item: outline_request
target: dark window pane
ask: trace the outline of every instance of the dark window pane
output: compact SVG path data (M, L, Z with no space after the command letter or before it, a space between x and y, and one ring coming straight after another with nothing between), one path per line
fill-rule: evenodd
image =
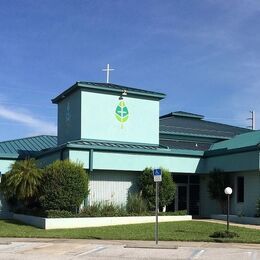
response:
M244 202L244 177L237 177L237 202Z
M190 184L199 184L199 176L197 175L190 175Z
M188 183L188 176L186 175L187 176L183 175L173 175L173 179L175 183Z
M178 210L187 210L187 187L185 186L179 186L178 189Z
M200 186L198 185L193 185L195 184L191 185L190 186L189 203L189 214L194 215L199 215L199 209L200 193Z

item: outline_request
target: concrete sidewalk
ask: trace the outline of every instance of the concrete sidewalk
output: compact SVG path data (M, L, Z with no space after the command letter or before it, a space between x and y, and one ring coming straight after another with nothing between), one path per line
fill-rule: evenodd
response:
M227 259L231 260L244 259L251 259L253 260L260 259L260 245L256 244L213 243L199 242L183 242L167 241L159 242L160 248L154 247L155 241L134 241L94 240L72 239L40 239L4 238L0 238L0 259L7 259L18 260L22 259L31 260L62 259L60 260L83 259L104 260L111 259L115 260L144 259L151 259L156 260L162 259L166 260L179 259L208 259L212 260ZM179 247L175 249L170 248L177 245ZM139 248L144 245L147 248ZM124 247L131 244L131 247Z
M259 229L260 231L260 227L259 225L243 224L236 223L230 222L230 225L233 226L243 227L253 229ZM215 223L222 224L226 225L227 222L222 220L210 219L194 219L191 221L201 221Z
M155 241L130 240L105 240L83 239L68 239L46 238L6 238L0 237L0 244L9 244L13 242L26 242L31 243L35 242L38 243L67 244L97 244L121 245L132 245L130 246L138 245L138 247L141 245L154 247ZM260 250L260 244L240 243L227 243L207 242L199 241L201 242L177 241L159 241L159 246L171 247L175 246L184 247L196 247L201 248L199 247L216 248L249 248L256 249Z

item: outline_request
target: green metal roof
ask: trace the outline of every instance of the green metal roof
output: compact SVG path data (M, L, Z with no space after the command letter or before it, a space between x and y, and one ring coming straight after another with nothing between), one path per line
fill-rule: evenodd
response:
M58 146L57 145L57 136L42 135L38 136L31 137L18 139L7 141L0 142L0 158L24 158L27 156L32 155L45 149L47 149Z
M238 135L237 135L233 138L229 140L219 142L212 145L209 150L214 150L225 149L229 150L242 148L247 147L256 146L260 144L260 130L256 130L258 131L253 131L251 132Z
M163 99L166 95L162 93L156 92L140 89L129 87L114 84L108 83L100 83L92 82L78 81L72 86L53 99L52 100L53 103L58 103L63 99L68 96L75 91L79 89L92 90L96 90L113 93L122 94L125 90L127 94L134 95L158 99L158 100Z
M175 111L177 112L172 112L162 116L159 117L161 118L159 119L173 116L180 117L184 117L198 119L200 120L204 118L204 116L202 115L191 113L183 111Z
M203 137L217 139L221 140L233 138L234 136L253 131L248 129L220 123L204 120L203 121L203 116L191 113L180 111L176 111L178 112L173 112L160 117L160 134L171 134L176 135Z
M169 149L168 147L161 145L154 145L134 143L115 142L111 141L91 140L84 139L82 140L71 141L67 143L56 148L51 149L44 151L37 156L41 157L49 153L53 153L63 149L89 150L91 149L95 150L113 152L139 153L146 154L151 154L149 153L156 154L167 155L186 156L199 157L203 156L203 151L190 150L182 149Z

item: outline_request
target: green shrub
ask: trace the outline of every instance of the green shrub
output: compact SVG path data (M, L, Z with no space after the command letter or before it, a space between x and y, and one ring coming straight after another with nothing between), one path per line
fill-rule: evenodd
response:
M82 217L105 217L122 216L126 216L127 214L127 213L124 207L119 205L115 205L115 204L111 202L107 202L103 203L102 202L98 202L86 207L80 212L79 216Z
M176 186L169 171L165 169L162 169L162 182L160 182L159 187L159 204L160 208L161 208L170 204L171 204L175 196ZM151 168L146 168L142 173L140 177L140 187L142 194L143 197L146 201L150 210L154 210L155 208L155 183L153 177L153 169Z
M156 212L152 211L140 212L139 213L133 212L130 213L126 211L124 207L120 206L116 206L112 204L105 205L101 203L96 203L92 205L85 208L79 213L75 214L69 211L61 210L45 210L37 208L27 209L29 208L24 208L14 209L14 213L34 216L48 218L66 218L95 217L109 217L132 216L154 216ZM187 215L185 214L188 213L184 210L180 211L170 212L159 212L160 217L161 216Z
M122 216L126 215L126 211L124 207L119 205L116 205L112 203L106 203L103 205L102 212L102 216Z
M80 217L76 214L74 214L71 212L63 210L45 210L37 208L30 209L26 208L19 208L14 211L14 213L19 214L34 216L46 218L63 218L76 217Z
M99 217L102 216L102 203L98 202L97 202L90 205L89 205L83 208L80 213L81 217L82 216Z
M136 193L137 194L130 194L128 197L126 208L127 212L130 213L136 213L140 214L146 212L147 210L147 206L145 201L142 197L141 195Z
M225 213L226 209L226 203L227 195L225 195L224 190L226 187L230 186L231 183L229 174L226 173L219 169L215 169L209 174L208 191L211 198L211 199L216 200L218 201L223 213Z
M28 215L40 217L47 217L47 216L46 212L42 209L36 208L30 208L32 209L26 208L16 208L14 211L14 213L19 214Z
M48 210L63 210L72 212L76 212L82 202L88 194L88 178L87 174L83 168L82 164L76 163L66 160L64 161L56 161L45 168L41 184L41 195L39 200L41 205L43 209Z
M69 211L61 210L47 210L45 213L46 217L49 218L63 218L76 217L78 216Z
M210 237L215 238L230 238L239 237L239 235L238 234L234 232L222 231L217 231L213 233Z
M30 206L34 203L39 190L41 178L42 178L42 172L39 168L38 170L35 159L27 159L23 160L17 161L10 166L10 171L3 176L1 186L1 190L5 198L9 202L14 202L19 201L19 203L26 206Z
M172 215L180 216L187 215L187 210L180 210L176 211L170 213L173 213L170 215Z

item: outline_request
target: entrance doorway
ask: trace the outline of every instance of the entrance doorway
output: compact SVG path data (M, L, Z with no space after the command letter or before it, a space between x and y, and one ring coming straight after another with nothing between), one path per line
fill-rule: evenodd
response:
M186 185L177 185L177 187L175 199L175 210L187 210L187 206L188 190L188 186Z
M199 215L199 211L200 191L200 183L199 176L194 174L189 175L187 174L173 174L172 176L174 181L176 185L176 189L175 198L169 206L167 206L167 211L187 210L188 214L193 215Z

